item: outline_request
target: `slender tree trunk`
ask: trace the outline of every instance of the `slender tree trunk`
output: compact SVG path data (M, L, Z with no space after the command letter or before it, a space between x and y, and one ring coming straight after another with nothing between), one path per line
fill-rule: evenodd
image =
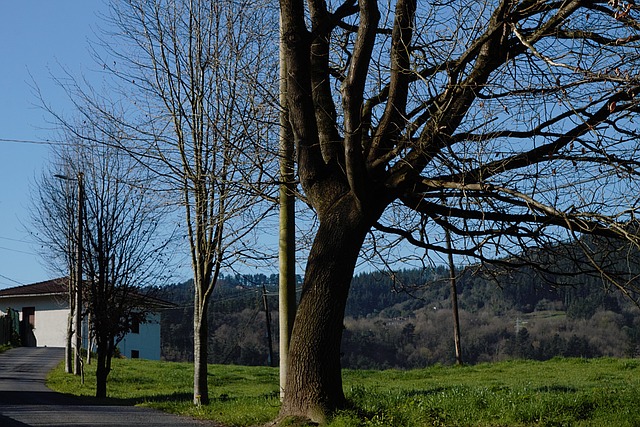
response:
M207 377L208 377L208 368L207 364L208 354L208 323L206 317L206 305L202 305L196 292L196 301L194 309L194 387L193 402L197 405L209 403L209 397Z
M73 290L73 286L71 274L69 278L68 291L68 297L69 311L67 319L67 327L65 345L65 373L73 373L73 348L72 344L74 331L73 327L75 307L75 299ZM72 268L69 270L72 271Z
M91 312L87 313L87 336L86 359L86 364L89 365L91 364L91 360L93 335L91 325L92 319Z
M351 281L359 252L370 225L354 208L354 204L339 203L331 208L336 210L327 218L322 219L309 256L303 289L289 348L289 369L286 384L286 391L280 417L301 416L322 423L329 412L345 405L345 398L342 387L340 352L345 307Z
M76 259L76 268L75 272L76 276L75 299L75 332L74 375L82 375L82 356L81 352L82 344L82 319L83 301L82 297L83 287L83 233L84 203L84 176L81 172L77 174L78 192L77 234Z

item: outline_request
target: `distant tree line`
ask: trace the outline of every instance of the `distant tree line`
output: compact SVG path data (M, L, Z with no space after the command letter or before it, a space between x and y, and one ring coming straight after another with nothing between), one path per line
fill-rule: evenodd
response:
M569 357L637 357L640 349L640 323L637 306L617 292L606 289L606 283L591 276L561 277L554 283L551 277L542 278L532 270L521 269L508 276L487 276L466 268L458 280L458 285L464 362L470 364L517 358L545 360L558 356ZM426 273L419 270L401 271L392 276L380 274L362 274L354 278L346 316L342 350L342 366L359 369L418 368L437 363L449 364L454 362L450 295L445 268ZM364 302L377 299L370 294L377 289L381 292L385 287L393 293L395 301L384 308L375 305L367 314Z
M488 277L466 268L458 278L463 360L471 364L517 358L545 360L555 357L640 357L640 320L637 307L618 293L609 291L602 282L590 276L561 277L555 283L523 268L507 277ZM454 363L454 355L448 270L443 266L425 270L402 270L391 274L378 272L357 274L353 279L351 293L347 303L341 360L344 367L361 369L418 368L438 363L449 364ZM268 347L262 293L263 284L267 291L272 321L273 341L277 342L277 275L223 275L217 288L213 306L209 313L211 328L208 342L210 363L256 365L267 365ZM191 281L168 287L166 297L179 306L164 312L162 318L162 349L164 359L174 361L192 360L192 329L189 321L192 308Z
M237 364L255 366L268 365L268 342L263 300L263 285L266 290L271 320L272 339L277 360L278 320L278 276L274 274L267 276L262 273L252 275L222 275L219 279L219 284L214 291L212 305L207 313L210 329L208 344L209 350L208 363ZM193 334L191 322L193 310L193 284L191 280L186 282L169 286L165 290L165 298L175 303L177 307L163 311L161 328L162 355L165 360L174 361L193 361Z

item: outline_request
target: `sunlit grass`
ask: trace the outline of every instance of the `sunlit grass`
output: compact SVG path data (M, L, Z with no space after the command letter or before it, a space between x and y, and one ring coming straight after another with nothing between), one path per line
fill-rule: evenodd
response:
M332 425L337 426L476 426L640 426L640 361L608 359L555 359L547 362L516 361L465 367L434 367L422 370L402 371L386 371L382 373L347 372L348 383L352 384L348 396L354 404L358 417L351 411L338 415ZM359 422L354 424L354 418L360 418Z
M396 427L457 426L640 426L640 360L603 359L555 359L545 362L516 361L461 367L435 366L420 370L344 371L344 387L352 407L338 413L330 423L331 427L391 426ZM109 379L108 391L113 403L140 404L180 414L215 420L229 426L249 426L262 424L276 417L279 409L277 368L210 365L209 375L211 403L198 408L191 403L193 372L191 364L134 360L114 360L114 369ZM50 386L59 391L88 396L92 396L95 378L91 369L87 370L86 384L81 386L77 377L65 374L60 366L50 377Z
M210 404L197 407L192 403L193 389L193 365L189 363L161 362L141 360L113 359L113 368L108 380L108 403L148 406L173 413L218 421L230 426L249 426L264 423L275 418L279 409L278 386L278 372L275 368L210 365L209 370ZM82 396L93 396L95 392L95 365L86 366L85 384L81 386L79 377L64 373L62 364L52 372L48 379L49 387L60 392Z

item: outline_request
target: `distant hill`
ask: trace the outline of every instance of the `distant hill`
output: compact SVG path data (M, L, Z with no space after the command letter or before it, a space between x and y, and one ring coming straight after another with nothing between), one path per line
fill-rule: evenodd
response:
M516 358L544 360L557 356L595 357L600 356L638 357L640 348L640 309L619 293L609 290L601 280L588 276L563 277L555 283L548 276L543 280L532 271L521 269L499 278L476 274L473 269L466 269L457 280L462 336L462 347L465 364ZM449 364L454 360L449 274L447 268L439 267L431 270L403 270L392 273L361 273L354 277L347 305L342 350L344 367L366 369L422 367L436 363ZM210 310L210 362L255 365L268 365L267 326L262 294L265 286L271 316L274 358L277 362L278 317L277 276L253 275L222 277L214 293ZM162 349L165 360L192 360L192 340L193 290L192 281L167 287L165 298L177 304L177 308L162 312Z
M273 347L277 351L278 318L277 314L278 306L278 277L274 275L254 274L256 275L233 275L221 276L212 296L208 313L209 325L209 363L252 365L268 365L268 355L267 326L263 300L263 286L267 293L267 299L272 318L271 325L273 337ZM193 281L168 286L164 290L164 298L178 306L162 312L161 326L162 357L166 360L175 361L193 361L193 300L194 296ZM273 358L277 362L277 352Z
M601 280L586 276L562 279L563 285L555 285L539 277L532 271L521 270L496 280L476 274L470 269L463 272L457 280L461 325L463 360L467 363L474 363L519 358L546 360L556 356L594 357L601 356L638 357L640 338L640 309L618 292L610 291ZM348 305L343 342L343 366L355 368L413 368L439 363L448 364L454 362L453 325L448 273L445 269L428 273L411 270L398 272L393 275L365 274L355 277ZM391 298L382 291L393 292L393 303L383 308L369 302ZM370 294L376 290L381 293L380 299Z

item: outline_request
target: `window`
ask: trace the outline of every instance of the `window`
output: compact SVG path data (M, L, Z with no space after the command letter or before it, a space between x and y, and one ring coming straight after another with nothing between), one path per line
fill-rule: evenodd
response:
M131 333L139 334L140 324L139 318L135 317L132 319L131 328Z
M138 359L139 357L139 350L131 350L131 359Z

